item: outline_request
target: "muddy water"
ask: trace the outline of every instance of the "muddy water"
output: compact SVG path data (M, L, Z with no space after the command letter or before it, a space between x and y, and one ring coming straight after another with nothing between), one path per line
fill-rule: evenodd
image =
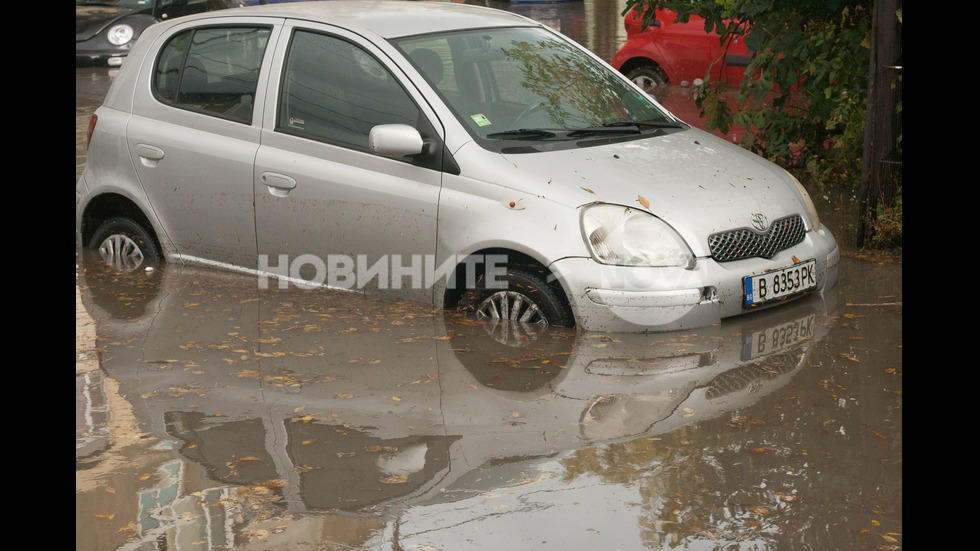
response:
M76 549L408 550L509 549L897 549L902 547L902 264L844 254L839 285L830 293L698 331L653 335L590 334L556 330L532 339L415 304L377 300L353 294L293 289L260 290L253 277L173 264L129 274L110 271L81 251L76 254L76 279L83 306L95 321L97 370L76 376ZM610 58L618 44L618 5L593 2L536 5L533 15ZM76 70L76 170L84 164L84 125L112 75L107 69ZM828 192L817 196L823 219L843 234L847 229L848 198Z

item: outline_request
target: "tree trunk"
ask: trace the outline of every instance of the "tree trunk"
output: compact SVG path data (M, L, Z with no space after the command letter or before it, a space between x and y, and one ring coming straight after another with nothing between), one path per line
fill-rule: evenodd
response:
M901 157L897 147L897 137L901 129L901 119L896 109L898 100L901 96L901 83L898 79L901 69L901 39L897 14L898 0L875 0L871 36L871 51L861 184L859 194L859 212L857 238L857 247L864 247L874 234L874 227L872 222L876 220L879 205L890 206L896 194L901 181Z

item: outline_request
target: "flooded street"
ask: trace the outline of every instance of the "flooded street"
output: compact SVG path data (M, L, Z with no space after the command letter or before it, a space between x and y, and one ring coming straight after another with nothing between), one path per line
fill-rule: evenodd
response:
M828 192L814 195L822 216L843 245L839 283L832 291L697 331L632 335L553 330L534 337L425 306L336 291L260 288L254 276L163 262L128 274L112 270L87 251L76 251L77 316L76 345L76 550L372 550L620 550L663 549L726 550L893 550L902 548L902 267L900 262L849 253L850 199ZM515 6L513 10L549 24L609 60L625 38L619 2L588 1ZM76 178L84 166L86 123L111 82L111 69L76 69ZM694 112L688 89L672 89L664 105L677 113Z

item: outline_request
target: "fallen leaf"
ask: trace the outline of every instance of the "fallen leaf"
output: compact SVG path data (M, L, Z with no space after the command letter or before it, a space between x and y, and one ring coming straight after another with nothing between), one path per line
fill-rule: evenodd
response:
M640 204L646 208L650 208L650 204L649 201L642 196L638 196L637 200Z
M384 484L401 484L407 482L407 476L403 475L393 475L382 478L378 481Z

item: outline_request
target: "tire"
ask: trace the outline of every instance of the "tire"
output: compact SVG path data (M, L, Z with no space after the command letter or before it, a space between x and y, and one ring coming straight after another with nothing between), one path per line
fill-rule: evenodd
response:
M667 80L661 71L651 66L643 66L632 70L627 74L627 78L634 82L639 87L659 101L665 97L666 91Z
M98 252L103 260L115 268L127 272L135 270L148 261L155 261L161 258L159 250L150 232L140 224L129 218L121 217L113 217L102 223L93 234L90 240L90 247Z
M530 328L537 332L544 331L550 325L568 327L574 325L574 319L568 306L561 297L538 276L521 270L508 270L506 275L495 277L493 286L488 289L485 277L481 276L474 289L469 290L462 296L459 309L464 310L471 310L477 319L497 323L508 322Z

